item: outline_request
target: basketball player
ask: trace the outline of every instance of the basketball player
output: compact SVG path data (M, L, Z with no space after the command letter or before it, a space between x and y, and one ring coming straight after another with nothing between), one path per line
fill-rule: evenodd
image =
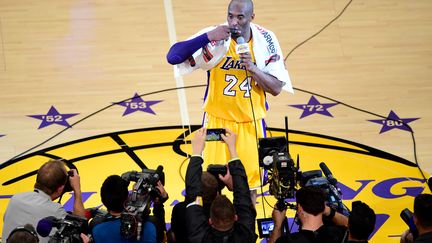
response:
M268 106L266 102L266 92L276 97L283 89L293 93L291 82L283 61L283 56L277 39L274 33L258 25L251 23L255 16L252 0L232 0L228 6L227 23L214 27L209 27L200 31L189 39L175 44L171 47L167 55L168 62L177 67L181 75L189 73L199 68L207 71L207 88L204 98L204 110L203 127L210 128L228 128L238 135L237 146L239 157L244 163L248 176L250 189L260 186L260 180L257 145L257 138L265 137L265 125L264 120ZM208 142L204 151L204 161L211 163L225 164L229 159L229 152L221 142Z

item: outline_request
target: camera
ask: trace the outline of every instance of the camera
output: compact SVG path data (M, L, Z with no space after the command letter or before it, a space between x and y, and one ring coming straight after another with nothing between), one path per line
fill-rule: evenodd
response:
M225 129L220 128L217 128L213 129L207 129L206 132L206 141L221 141L223 140L221 136L221 134L224 134L225 136Z
M274 222L272 218L260 218L262 219L257 219L258 228L259 238L269 238L270 236L270 235L274 229ZM284 227L283 230L283 234L287 233L286 230L288 228ZM285 220L284 224L288 225L288 220L286 217L286 222Z
M52 216L44 218L39 221L37 227L37 233L43 237L47 237L51 231L54 227L58 229L54 234L55 235L50 236L49 243L78 243L82 242L80 235L82 233L86 234L88 232L88 228L87 219L79 216L69 214L63 219L58 219Z
M225 176L227 173L227 168L225 165L217 164L209 164L207 168L207 172L208 172L214 176L217 180L218 184L218 191L220 194L222 190L225 186L225 183L223 182L219 179L219 175Z
M321 170L313 170L311 171L303 172L301 176L300 185L301 187L308 186L313 186L321 188L324 192L326 196L326 204L330 207L334 209L338 212L347 216L349 215L349 211L342 201L342 194L340 190L337 186L337 181L331 176L329 180L328 176L324 177ZM325 171L329 171L326 165L322 162L320 166L327 169L322 169ZM330 171L328 175L331 175Z
M287 145L287 139L284 137L272 137L268 138L263 138L259 139L259 145L258 149L260 166L268 170L269 184L270 194L274 196L278 201L278 207L282 210L286 208L284 200L288 198L294 198L297 182L300 175L299 168L294 165L294 162L288 152Z
M412 234L413 235L413 239L416 239L418 236L418 231L414 223L413 214L409 209L406 208L401 211L400 216L405 223L406 223L409 228L409 230Z
M164 177L162 166L158 166L157 170L143 169L142 172L132 171L122 174L122 179L129 183L131 181L136 182L128 199L125 205L125 209L121 215L121 221L120 232L123 238L140 240L143 221L148 217L150 204L160 193L156 187L158 181Z
M212 173L210 174L214 175L217 179L219 174L223 176L225 176L227 172L227 167L225 165L215 164L209 164L207 168L207 172Z
M270 235L274 228L274 222L272 218L263 218L261 219L257 219L258 229L259 237L262 238L266 238L270 237Z

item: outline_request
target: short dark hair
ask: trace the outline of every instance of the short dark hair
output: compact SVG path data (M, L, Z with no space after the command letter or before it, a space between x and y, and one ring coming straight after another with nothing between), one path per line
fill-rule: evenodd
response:
M419 224L424 227L432 227L432 195L430 194L419 194L419 195L415 197L414 204L414 214Z
M25 224L27 225L17 227L11 231L6 241L8 243L35 243L39 242L38 234L36 232L35 228L30 224Z
M210 173L206 171L204 171L201 176L202 191L202 195L203 202L207 203L211 203L215 198L217 194L218 190L218 181L215 176Z
M319 214L324 212L325 207L325 203L326 197L324 192L321 188L313 186L307 186L302 188L296 192L296 200L297 204L301 205L304 211L315 216Z
M41 166L37 173L36 182L34 187L43 191L49 195L53 194L60 186L65 185L68 179L66 168L64 162L57 160L50 160Z
M348 224L349 232L352 238L359 240L368 240L369 236L375 230L376 216L374 210L367 205L367 204L360 201L354 201L352 204L352 210L349 216L348 220Z
M122 212L124 208L124 204L128 197L128 183L124 180L118 175L112 175L107 177L103 183L101 189L101 198L102 202L109 211Z
M211 205L210 212L210 217L216 229L226 231L224 230L228 230L233 227L233 225L235 221L234 219L236 214L234 206L228 198L224 195L217 195L215 199L213 201Z

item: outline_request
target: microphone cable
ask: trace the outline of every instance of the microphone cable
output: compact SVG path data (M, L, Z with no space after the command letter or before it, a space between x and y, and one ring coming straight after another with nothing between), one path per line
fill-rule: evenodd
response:
M411 135L413 145L413 149L414 161L423 179L424 179L426 183L428 179L426 177L421 169L421 168L418 162L417 153L416 139L415 138L414 131L409 124L408 124L402 120L396 120L367 110L359 108L353 106L335 99L309 91L303 89L297 88L293 89L301 92L306 93L326 99L347 107L351 109L365 113L374 116L388 120L401 123L408 128ZM428 188L432 191L432 187Z
M350 0L337 16L334 18L318 31L314 34L297 45L288 53L284 59L284 62L287 62L286 61L291 54L298 48L304 44L318 35L328 27L339 18L343 14L353 1L354 0Z
M266 212L264 203L264 199L266 201L263 190L263 180L262 175L263 173L260 166L259 165L259 145L258 130L258 126L257 126L255 114L254 107L252 99L252 85L251 81L252 79L252 75L249 79L249 73L245 66L245 71L247 83L247 87L249 94L249 101L251 108L252 115L254 127L255 137L257 152L257 156L259 177L260 183L261 201L263 212L264 217L266 217ZM263 133L265 132L265 128L263 124L262 130L263 128ZM268 201L267 204L269 204Z
M401 120L398 121L363 109L358 108L336 100L328 97L298 88L293 87L294 91L295 90L314 95L336 102L349 108L372 115L378 117L397 122L400 122L408 128L411 134L413 146L414 161L423 179L427 182L426 176L424 174L418 162L417 153L416 142L414 132L412 128L405 122ZM342 10L340 11L338 15L331 20L318 31L291 49L284 59L284 63L292 53L307 42L317 36L343 15L347 9L351 4L354 0L349 0ZM432 186L429 186L430 191L432 191Z
M135 97L131 97L126 99L116 102L110 104L88 115L73 123L47 139L40 143L14 156L0 165L0 168L7 166L16 159L27 154L32 151L47 143L60 135L64 132L68 130L76 125L101 112L113 106L133 99ZM142 97L155 94L171 91L182 89L187 89L201 87L205 87L208 85L202 84L200 85L194 85L179 87L164 89L138 95L140 96L138 97Z

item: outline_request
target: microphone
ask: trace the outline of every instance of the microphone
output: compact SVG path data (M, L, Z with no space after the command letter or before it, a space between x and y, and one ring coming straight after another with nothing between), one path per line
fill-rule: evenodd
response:
M249 46L245 41L244 37L240 36L239 36L236 41L237 41L236 49L236 53L238 54L249 53L250 51Z
M159 177L160 182L161 180L162 185L165 185L165 176L163 170L163 166L161 165L159 165L156 170L156 173Z
M337 179L333 177L333 176L330 170L324 162L321 162L319 165L321 169L325 175L329 182L331 184L335 186L336 186L337 182Z
M59 220L53 216L49 216L44 218L39 221L36 229L38 234L42 237L46 237L49 236L50 233L53 227L54 227L58 224Z

